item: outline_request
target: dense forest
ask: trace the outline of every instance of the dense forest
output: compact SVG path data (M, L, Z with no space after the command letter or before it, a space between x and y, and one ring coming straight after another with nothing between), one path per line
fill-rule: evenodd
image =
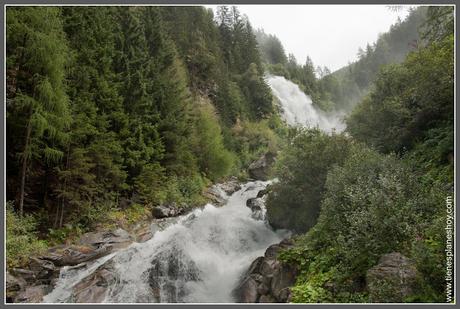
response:
M107 218L109 213L137 208L133 215L144 212L142 207L174 202L179 208L203 204L202 188L229 174L244 176L244 168L255 158L268 150L276 151L277 140L274 131L281 126L279 116L273 113L272 95L263 78L263 70L255 36L248 20L242 16L235 7L221 7L215 17L212 11L201 7L49 7L9 7L7 13L7 183L9 247L12 255L9 264L19 264L27 257L29 249L34 250L44 244L24 237L26 231L36 231L50 241L61 241L70 235L82 233Z
M304 65L285 51L278 37L252 28L250 21L234 7L220 6L215 13L203 7L34 7L6 8L6 117L6 228L7 268L24 267L32 256L98 228L112 228L120 222L137 222L158 205L168 205L180 209L189 209L205 205L204 189L233 175L242 182L249 179L248 166L264 154L277 155L276 162L270 176L279 181L269 186L267 197L267 219L273 228L293 231L294 246L280 253L281 262L299 269L290 301L303 303L364 302L445 302L446 220L445 199L454 193L454 18L453 7L419 7L411 10L407 18L396 23L374 43L359 51L358 60L335 72L316 67L309 57ZM265 78L266 74L281 75L294 82L324 111L347 110L346 132L327 134L316 128L289 127L283 123L278 104ZM410 293L401 294L395 282L374 281L375 287L366 286L368 270L377 264L381 255L397 251L415 262L417 276Z

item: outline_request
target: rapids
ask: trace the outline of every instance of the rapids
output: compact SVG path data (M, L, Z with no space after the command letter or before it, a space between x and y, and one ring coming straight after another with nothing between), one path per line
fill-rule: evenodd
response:
M98 269L110 264L110 271L116 279L106 290L104 302L108 303L175 302L200 303L210 302L215 303L234 303L232 292L243 273L254 259L263 255L268 246L279 242L290 234L286 231L273 231L265 220L257 220L246 204L247 200L256 196L269 182L256 181L244 184L240 190L229 196L226 204L220 208L210 204L178 218L177 222L154 234L153 238L143 243L135 243L125 249L99 259L88 265L61 268L60 276L54 290L43 299L45 303L73 302L74 287Z

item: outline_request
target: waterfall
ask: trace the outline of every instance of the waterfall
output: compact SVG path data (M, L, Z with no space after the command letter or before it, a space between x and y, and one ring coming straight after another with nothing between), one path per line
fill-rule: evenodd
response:
M326 113L313 105L311 98L304 93L296 84L280 76L268 76L267 81L272 90L273 94L277 97L280 103L282 111L282 116L286 123L292 126L317 127L322 130L329 133L333 131L340 132L345 129L345 125L342 119L343 114L337 113Z
M184 302L201 303L205 302L222 303L234 302L232 292L243 273L254 259L264 254L265 249L272 244L277 243L289 235L287 231L273 231L265 220L258 220L246 205L247 200L256 196L258 192L266 187L269 182L256 181L244 184L241 189L230 196L224 206L218 208L208 203L203 209L196 209L192 212L179 218L177 222L154 234L153 238L143 243L135 243L127 248L95 261L91 265L63 268L54 290L44 298L44 302L50 303L59 302L74 302L77 284L83 285L92 274L103 269L110 273L110 283L106 289L98 287L104 294L102 302L113 303L164 302Z

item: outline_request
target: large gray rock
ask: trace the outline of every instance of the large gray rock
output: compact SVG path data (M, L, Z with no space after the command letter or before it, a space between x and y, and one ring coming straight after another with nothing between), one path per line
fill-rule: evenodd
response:
M130 245L133 241L133 240L128 232L120 228L113 231L93 232L86 233L80 238L79 243L84 246L89 246L96 249L106 247L110 245L112 250L121 249L126 247Z
M246 202L246 206L250 208L253 212L257 211L261 211L264 206L264 203L262 199L260 198L249 198Z
M230 180L223 183L217 185L227 194L230 195L237 191L241 189L241 185L238 180L237 178L233 177Z
M248 170L250 177L259 180L263 180L265 181L269 179L269 176L270 170L272 166L275 161L276 155L270 152L265 154L249 166Z
M246 278L240 284L234 291L234 296L237 300L237 302L244 303L253 303L257 302L259 293L257 292L258 286L257 282L250 276Z
M293 286L295 283L297 272L296 268L292 266L280 263L276 266L271 283L271 292L275 299L281 302L286 302L289 297L290 293L289 287Z
M270 246L265 252L265 256L256 258L250 266L237 287L233 292L236 302L262 302L266 303L279 302L289 302L291 296L290 287L294 285L297 275L297 269L293 266L282 263L277 257L280 250L288 248L294 244L289 240L283 240L281 243Z
M70 266L93 260L104 256L112 252L113 248L110 244L96 249L92 247L86 246L78 246L72 245L61 249L53 250L47 255L40 257L40 261L41 260L51 261L54 265L59 266Z
M24 289L27 283L23 278L14 276L7 271L6 274L6 286L5 288L6 292L6 296L7 302L13 302L18 293Z
M29 268L34 274L35 279L44 284L50 284L52 279L58 277L59 273L59 269L55 265L54 263L48 260L39 258L31 257L29 264Z
M382 255L377 265L368 270L366 276L367 288L369 292L369 298L371 302L387 302L396 303L403 302L405 298L409 296L413 293L413 289L417 276L417 271L413 262L398 252Z
M215 185L213 185L205 190L203 193L204 197L211 203L215 206L223 206L226 202L228 198L226 195L225 191L222 190L219 186Z
M28 284L35 283L37 279L37 273L29 269L16 268L12 268L11 270L10 268L10 273L16 277L23 278L21 279L25 280Z
M14 302L17 303L38 303L42 302L44 296L50 292L50 286L46 285L38 285L36 286L32 286L26 287L24 291L21 292L15 297Z
M117 277L113 271L113 266L112 262L109 262L103 265L102 265L93 273L84 279L74 286L72 296L72 300L76 303L98 303L102 302L105 298L109 288L112 284L116 282Z

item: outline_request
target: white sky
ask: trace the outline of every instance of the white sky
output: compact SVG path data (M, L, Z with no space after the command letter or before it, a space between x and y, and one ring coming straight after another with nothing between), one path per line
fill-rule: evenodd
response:
M342 67L355 60L359 47L364 48L368 42L372 43L376 41L379 34L388 31L391 25L397 21L398 15L402 20L407 16L409 6L403 6L399 11L395 12L384 5L238 5L240 12L247 15L254 29L261 28L268 34L275 34L281 41L287 53L293 53L299 63L304 63L308 54L316 65L326 66L333 71ZM216 6L206 5L215 10Z

